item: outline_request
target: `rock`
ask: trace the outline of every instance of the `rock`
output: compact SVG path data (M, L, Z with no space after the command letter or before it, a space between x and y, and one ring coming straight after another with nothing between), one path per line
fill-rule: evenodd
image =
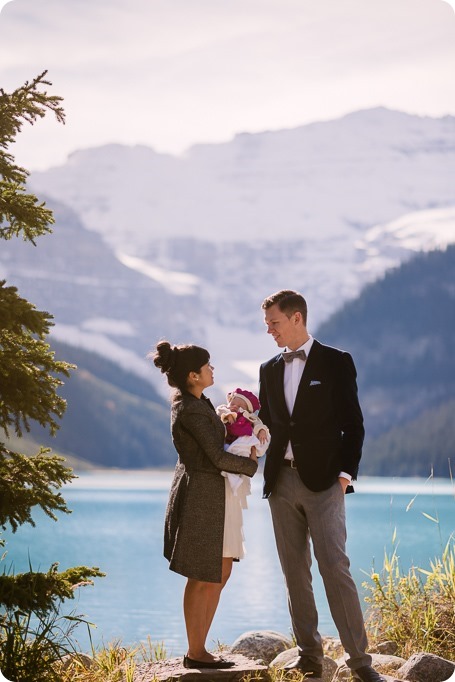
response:
M262 660L268 657L270 641L281 647L289 645L289 640L278 633L266 631L246 633L236 641L229 652L225 652L225 657L235 662L235 667L227 670L208 669L198 670L188 670L184 668L182 657L151 663L143 663L136 666L133 682L166 682L178 679L182 682L240 682L245 679L266 682L277 679L277 673L269 672ZM372 653L372 665L384 678L387 682L455 682L455 663L437 656L425 653L414 654L407 662L402 658L388 654L380 654ZM314 682L352 682L351 672L342 658L337 662L325 654L323 662L323 670L322 677ZM297 646L281 651L269 664L278 669L283 667L298 655ZM65 665L82 665L91 666L95 663L89 656L79 655L65 657L69 662ZM249 652L247 656L232 650L240 646ZM261 660L254 660L253 648ZM80 658L82 662L77 662L74 658ZM338 643L333 649L338 649ZM81 659L87 659L84 664Z
M249 658L263 662L264 664L268 664L279 654L292 646L291 640L280 633L266 630L267 631L250 631L243 634L231 645L230 651L235 654L241 654Z
M376 648L377 648L378 653L386 655L391 655L391 656L395 655L398 649L398 646L396 642L392 641L384 641L386 642L379 643Z
M335 676L333 677L332 682L351 682L352 678L350 670L346 664L342 664L338 669ZM403 682L403 680L399 680L394 677L381 672L381 674L387 682Z
M270 664L271 667L282 668L293 660L299 655L297 647L294 647L279 654ZM336 662L328 656L324 656L322 678L323 682L332 682L333 676L337 668Z
M391 655L382 654L378 654L372 653L372 665L375 669L384 670L396 672L406 663L406 660L400 657Z
M270 682L270 677L267 671L267 667L255 661L240 654L225 653L224 657L235 662L235 667L226 670L208 669L201 670L183 668L183 657L164 660L153 663L142 663L137 665L134 673L133 682L162 682L178 679L182 682L239 682L249 675L255 681Z
M280 668L282 668L288 663L295 659L299 654L297 647L293 647L283 651L279 654L270 662L270 666Z
M372 667L376 670L389 682L402 682L406 678L402 678L399 680L393 676L400 668L405 663L405 659L399 657L381 654L376 654L372 653ZM338 659L338 668L332 682L351 682L351 671L344 661L344 659ZM386 674L388 673L392 673L392 675Z
M341 642L339 638L334 637L324 636L322 639L324 653L335 660L341 656L342 656L344 651Z
M97 666L93 658L86 654L82 653L66 654L61 660L61 666L63 671L66 671L70 669L74 669L75 671L83 669L89 670Z
M297 647L292 647L281 652L270 662L270 666L279 668L283 668L286 664L290 662L294 659L299 655Z
M402 678L412 682L443 682L449 680L455 671L455 663L447 660L435 655L427 653L419 653L413 655L397 672Z

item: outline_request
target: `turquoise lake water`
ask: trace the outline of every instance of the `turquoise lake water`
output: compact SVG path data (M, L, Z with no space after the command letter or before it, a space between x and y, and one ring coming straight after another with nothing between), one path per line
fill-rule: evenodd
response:
M80 589L75 600L66 602L61 612L83 614L98 627L91 632L94 645L120 640L125 644L133 644L150 637L155 642L163 642L168 655L179 655L184 652L186 641L181 602L185 579L171 572L162 554L163 518L172 474L164 472L103 472L83 475L63 491L64 496L73 514L61 516L57 523L36 513L37 528L21 527L15 535L7 534L8 554L3 563L7 569L13 562L15 572L28 569L29 557L34 570L47 570L53 561L59 561L61 569L76 565L98 566L108 574L106 578L96 580L95 586ZM382 568L385 549L390 553L395 527L401 564L405 569L414 564L426 569L430 560L441 553L455 527L455 488L449 481L361 478L356 485L356 494L347 496L348 544L352 573L363 599L365 574ZM229 644L245 631L269 629L290 634L290 624L283 581L276 554L268 504L261 496L261 478L258 474L249 501L249 510L245 512L246 558L234 566L232 577L225 590L209 636L209 646L218 642ZM320 632L327 635L336 635L317 568L314 564L314 583L320 618ZM77 637L83 649L89 649L89 639L84 627L79 627Z

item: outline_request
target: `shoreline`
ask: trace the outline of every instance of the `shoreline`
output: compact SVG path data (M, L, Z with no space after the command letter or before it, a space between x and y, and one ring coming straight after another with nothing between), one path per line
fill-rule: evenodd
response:
M63 489L84 490L125 490L164 491L169 488L174 469L132 469L104 468L79 471L75 471L76 479L65 485ZM394 477L368 476L360 476L355 483L356 494L391 494L436 495L455 495L455 482L449 478ZM262 486L262 475L252 479L253 488L257 489Z

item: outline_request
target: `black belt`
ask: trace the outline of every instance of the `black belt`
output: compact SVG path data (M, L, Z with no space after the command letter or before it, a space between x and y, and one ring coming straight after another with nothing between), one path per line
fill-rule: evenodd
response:
M297 467L294 459L283 459L282 464L293 469L297 469Z

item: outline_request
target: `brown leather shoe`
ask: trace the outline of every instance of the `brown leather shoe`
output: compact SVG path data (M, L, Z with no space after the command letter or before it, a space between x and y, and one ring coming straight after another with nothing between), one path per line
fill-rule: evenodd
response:
M354 680L360 680L360 682L386 682L386 679L376 671L370 666L364 666L362 667L351 671Z
M307 656L298 656L298 657L286 665L282 670L289 671L295 670L304 674L305 674L308 679L314 678L322 678L322 665L315 663L312 659Z

